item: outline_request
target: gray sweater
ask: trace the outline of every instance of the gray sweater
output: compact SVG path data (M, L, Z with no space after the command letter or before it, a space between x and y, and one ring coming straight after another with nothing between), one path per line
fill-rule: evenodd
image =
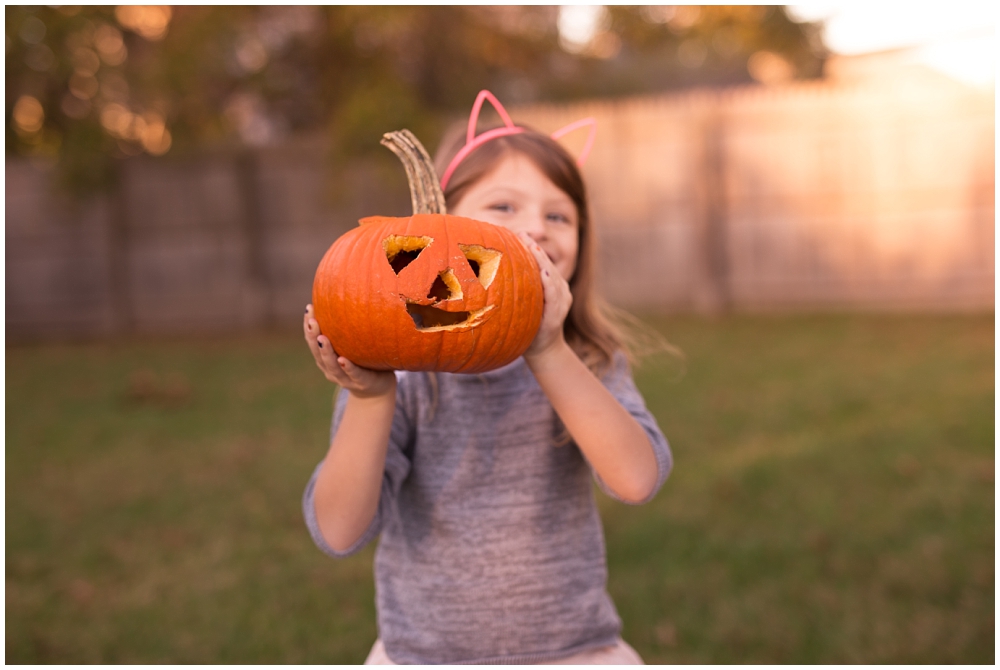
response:
M350 555L381 534L374 562L379 633L389 657L397 663L530 663L556 658L615 643L622 625L606 589L607 574L603 533L593 494L592 472L577 446L569 441L556 414L522 358L503 368L479 375L437 374L420 373L398 373L397 399L378 510L368 530L346 552L333 551L322 538L317 524L313 496L318 466L302 496L306 522L316 546L333 557ZM673 466L669 447L635 386L623 355L602 381L645 430L654 447L659 471L653 498ZM339 394L331 429L335 433L345 407L347 393ZM598 479L598 486L615 497Z

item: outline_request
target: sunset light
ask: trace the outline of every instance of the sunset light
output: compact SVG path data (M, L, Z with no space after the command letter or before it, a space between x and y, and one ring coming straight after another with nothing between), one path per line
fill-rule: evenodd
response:
M855 55L895 49L914 48L916 60L964 83L980 86L992 86L995 75L995 9L987 3L960 2L943 5L908 5L888 2L866 3L834 1L789 6L788 12L796 21L824 21L823 37L825 45L836 55Z

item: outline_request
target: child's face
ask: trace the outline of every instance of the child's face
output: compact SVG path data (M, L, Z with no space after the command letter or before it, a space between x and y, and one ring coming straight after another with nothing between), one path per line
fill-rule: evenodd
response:
M524 231L544 250L564 279L569 280L575 269L578 252L578 212L571 198L551 182L529 158L517 153L512 153L505 157L494 170L472 185L456 206L450 209L449 213L500 225L516 233Z

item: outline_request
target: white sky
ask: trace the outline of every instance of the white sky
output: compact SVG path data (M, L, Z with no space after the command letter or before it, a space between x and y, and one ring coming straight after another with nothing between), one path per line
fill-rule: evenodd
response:
M914 46L917 60L967 84L989 86L994 84L997 56L995 35L996 10L991 3L964 0L933 3L910 3L878 1L861 3L842 0L828 0L788 6L789 15L798 20L824 20L824 42L831 51L844 56Z
M916 2L912 3L879 1L859 2L827 0L788 6L789 13L797 20L825 20L824 40L828 48L836 53L845 55L871 52L903 47L918 46L961 38L971 38L988 36L994 34L996 11L992 3L983 2L955 1L932 3Z

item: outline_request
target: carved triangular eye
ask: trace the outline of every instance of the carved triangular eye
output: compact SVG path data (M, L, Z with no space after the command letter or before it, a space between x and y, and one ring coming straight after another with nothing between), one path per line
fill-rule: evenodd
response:
M472 270L484 288L488 288L495 278L502 256L500 251L486 248L480 245L468 245L458 244L459 247L467 259Z
M388 261L394 273L398 275L403 269L417 258L422 250L432 243L433 239L427 236L409 236L391 235L383 240L383 246Z

